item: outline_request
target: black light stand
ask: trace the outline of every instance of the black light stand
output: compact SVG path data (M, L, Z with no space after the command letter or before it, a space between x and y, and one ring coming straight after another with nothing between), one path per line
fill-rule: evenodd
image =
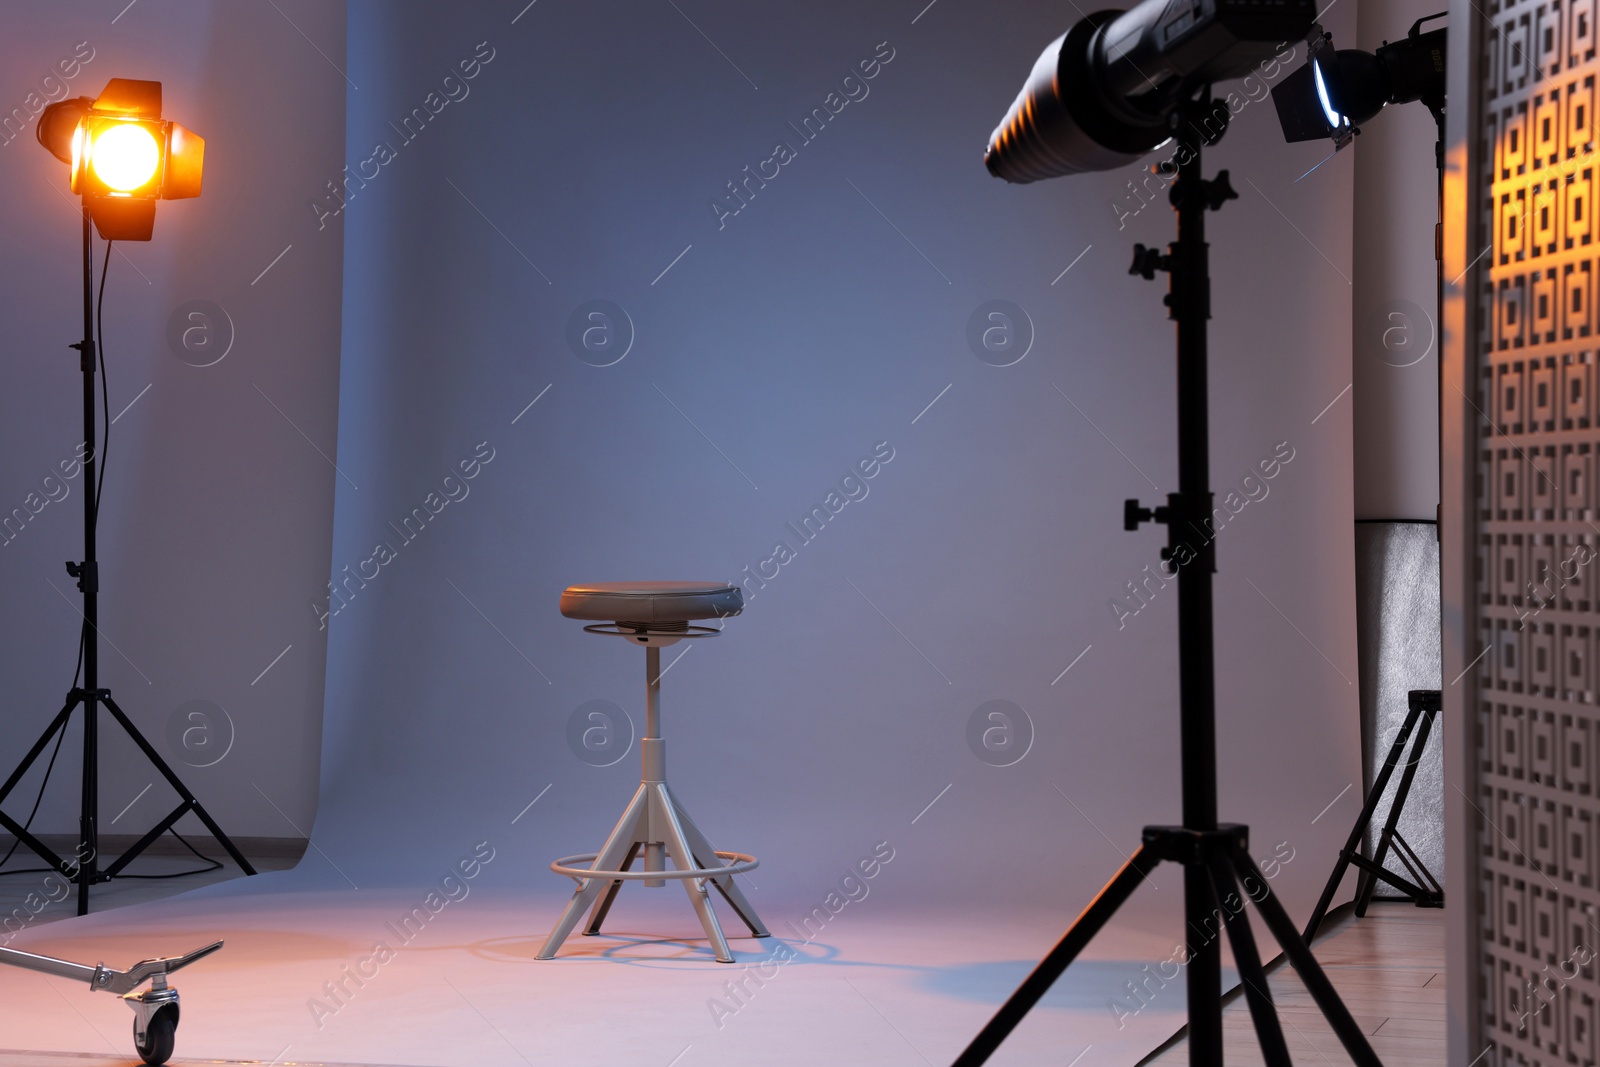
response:
M92 228L89 204L82 207L83 295L83 341L70 346L79 352L83 384L84 480L84 562L65 564L69 576L75 578L83 599L82 685L70 690L63 708L0 789L2 804L54 738L68 726L72 712L80 706L84 709L84 736L81 807L78 852L71 860L63 859L20 824L0 810L0 825L77 887L78 915L88 914L90 885L115 878L125 867L191 810L247 876L256 874L253 867L112 698L109 689L98 688L98 574L96 544L98 493L95 488L97 458L94 372L96 363L95 320L91 250ZM100 870L97 820L98 800L98 706L102 704L182 799L182 803L104 870Z
M1312 942L1349 865L1360 869L1355 904L1356 917L1364 917L1371 901L1409 901L1419 907L1442 908L1445 903L1444 889L1398 831L1398 822L1436 717L1442 710L1442 693L1437 690L1412 690L1408 692L1408 714L1371 789L1304 932L1305 941ZM1437 344L1441 336L1444 294L1443 253L1445 158L1445 83L1442 63L1417 89L1415 98L1425 105L1434 119L1436 130L1435 152L1437 217L1434 229L1436 280L1433 338ZM1414 729L1417 733L1372 859L1359 854L1362 842L1376 808ZM1414 881L1406 880L1383 866L1392 846ZM1420 41L1422 24L1442 17L1444 13L1418 19L1409 29L1406 41ZM1375 898L1374 893L1379 879L1398 889L1402 895ZM1443 358L1437 360L1439 411L1443 412ZM1436 537L1440 536L1443 516L1438 514L1435 523ZM1440 482L1442 486L1444 451L1440 451ZM1443 30L1429 35L1439 38L1442 50Z
M1355 914L1364 917L1379 879L1398 889L1402 896L1378 898L1387 901L1409 901L1420 907L1443 908L1444 890L1398 831L1398 822L1433 725L1443 705L1439 690L1411 690L1408 695L1409 711L1345 844L1303 935L1311 943L1349 866L1355 865L1361 872L1357 890ZM1410 742L1410 751L1373 858L1367 858L1359 853L1374 812ZM1409 881L1383 866L1391 846L1416 882Z
M1158 270L1170 273L1169 316L1177 322L1177 366L1179 491L1168 495L1167 506L1150 509L1128 500L1124 517L1127 530L1149 520L1168 526L1167 558L1177 569L1183 826L1145 826L1141 845L957 1059L954 1067L976 1067L988 1058L1152 870L1165 860L1185 866L1185 911L1191 947L1187 961L1188 1040L1192 1067L1222 1067L1220 920L1228 936L1267 1067L1290 1067L1290 1059L1240 892L1253 903L1353 1061L1361 1067L1382 1065L1249 853L1247 827L1217 822L1212 592L1215 552L1201 525L1213 514L1208 465L1207 322L1210 317L1208 253L1204 230L1205 213L1236 197L1224 170L1210 182L1202 178L1201 149L1223 135L1228 111L1211 100L1192 101L1174 115L1178 177L1169 194L1178 217L1178 238L1166 254L1137 245L1132 272L1152 279Z

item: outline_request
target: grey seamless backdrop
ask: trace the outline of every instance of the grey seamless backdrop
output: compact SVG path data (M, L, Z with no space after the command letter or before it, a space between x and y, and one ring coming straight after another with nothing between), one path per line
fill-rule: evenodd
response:
M0 759L9 769L59 709L71 679L78 632L77 595L61 561L80 558L83 479L43 482L80 444L80 381L72 343L80 336L79 225L65 167L35 144L33 113L47 98L98 94L111 76L160 80L165 114L207 137L203 196L160 205L153 242L117 245L103 304L113 433L101 516L102 682L231 834L291 838L310 825L315 808L326 643L304 606L308 592L325 580L332 526L332 457L335 447L342 233L317 231L303 204L340 165L346 82L317 48L343 60L343 4L284 0L278 4L71 2L9 2L0 21L0 114L5 120L0 159L3 302L4 387L0 396L0 515L26 509L0 549L0 595L6 622L0 658L5 730ZM143 833L177 801L105 718L102 832ZM60 833L77 829L78 730L75 725L34 829ZM25 816L39 779L35 774L5 806L15 817ZM59 59L90 55L62 85ZM56 498L32 514L28 493Z
M331 620L318 847L297 877L372 884L429 879L470 840L495 840L495 873L553 901L568 885L543 868L554 857L598 846L637 777L636 747L607 767L568 748L569 717L604 700L641 715L642 657L559 616L556 597L568 582L644 578L740 579L791 546L722 637L689 645L664 676L669 775L715 842L762 855L761 899L810 904L877 840L892 842L898 858L876 888L905 900L1073 912L1134 845L1142 823L1178 819L1175 587L1152 584L1139 614L1122 618L1107 605L1156 562L1160 531L1121 532L1121 499L1165 493L1173 479L1172 333L1156 285L1126 276L1128 244L1171 239L1165 204L1122 218L1135 170L1015 188L987 176L980 150L1040 49L1076 16L1052 4L741 5L700 0L694 4L351 4L346 158L365 175L336 219L346 238L340 422L333 571L391 552ZM1219 494L1238 487L1242 503L1219 537L1219 732L1224 816L1253 823L1263 856L1285 841L1295 854L1275 883L1305 912L1356 809L1360 777L1351 547L1349 154L1296 185L1322 146L1283 147L1269 103L1246 98L1212 165L1231 168L1242 197L1213 218L1213 465ZM1034 736L1021 760L997 767L968 748L972 713L998 699L1024 708ZM997 299L1023 308L1035 340L1020 361L978 358L966 340L972 312ZM855 494L808 543L791 528L833 489ZM445 476L482 447L494 454L447 504ZM878 446L894 453L860 492L840 479ZM1270 481L1241 482L1283 444L1293 454ZM419 507L430 516L410 541L398 527ZM1145 908L1173 908L1170 892L1145 894ZM1349 38L1348 8L1333 9L1332 28Z
M552 857L597 846L631 787L637 750L598 768L568 748L572 712L602 700L640 714L641 657L558 616L556 596L572 580L771 575L777 541L793 549L720 638L690 646L665 677L671 775L714 840L763 856L762 893L808 906L880 839L897 851L877 890L904 899L1073 912L1135 842L1141 824L1178 818L1174 586L1151 582L1137 615L1109 608L1155 564L1160 532L1122 533L1120 500L1165 492L1174 476L1170 336L1157 286L1124 274L1128 244L1170 239L1166 207L1128 212L1135 170L1016 188L984 173L980 148L1040 49L1075 16L1052 6L625 4L353 4L347 29L336 5L202 6L142 2L120 16L107 5L19 9L4 69L40 72L84 38L98 49L77 91L95 92L112 73L162 77L170 112L210 137L206 197L162 209L155 244L126 250L150 284L112 258L113 413L153 384L117 424L107 502L107 633L153 681L106 652L108 683L155 736L182 702L208 698L230 709L240 737L222 764L185 773L230 829L273 836L310 823L322 725L317 847L295 878L422 884L474 840L496 842L496 873L554 901L566 884L543 868ZM1350 155L1296 184L1321 146L1282 147L1265 100L1242 95L1233 131L1211 157L1243 194L1213 219L1213 474L1242 503L1219 537L1219 721L1223 815L1253 823L1262 855L1294 848L1276 883L1304 913L1354 812L1359 772L1350 525ZM69 205L50 215L59 166L24 140L0 149L13 188L35 190L0 210L18 255L9 260L5 478L20 498L75 442L75 370L59 346L75 338L75 233ZM75 498L47 508L0 558L10 611L8 723L15 738L42 728L69 676L74 616L48 587L77 532ZM233 315L239 341L222 363L197 369L167 351L166 319L190 299L211 299ZM998 700L1024 709L1032 741L1013 762L968 747L974 713ZM1019 360L969 346L972 314L998 300L1020 307L1033 343ZM848 501L807 544L791 529L833 490ZM144 787L135 766L108 759L108 799ZM1271 480L1241 481L1283 444L1294 453ZM874 449L893 453L870 480L842 481ZM608 309L598 352L572 342ZM325 723L319 620L329 612ZM48 809L50 829L70 829L70 803ZM1176 893L1147 893L1140 906L1171 909ZM750 180L736 215L727 183Z

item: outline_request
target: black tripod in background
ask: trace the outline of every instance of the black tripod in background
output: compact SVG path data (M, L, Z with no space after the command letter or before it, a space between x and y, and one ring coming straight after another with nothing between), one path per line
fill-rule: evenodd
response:
M94 372L96 356L91 217L87 203L82 208L83 288L83 341L70 346L79 352L83 384L82 392L85 456L83 461L84 497L84 562L65 564L69 576L75 578L83 599L81 647L82 685L69 690L65 703L47 729L0 788L1 805L57 735L67 729L73 711L82 706L84 726L80 822L77 852L70 860L62 858L19 823L0 810L0 825L70 882L76 884L78 915L88 913L90 885L116 877L126 866L191 810L247 876L257 872L113 699L108 689L98 687L98 569L96 549L96 522L99 498L95 480L97 464ZM179 796L183 802L116 860L100 869L98 826L98 708L102 704Z
M1183 826L1146 826L1138 849L956 1060L955 1067L982 1065L1153 869L1166 860L1185 867L1185 912L1188 931L1187 998L1190 1062L1193 1067L1219 1067L1223 1062L1220 936L1226 930L1267 1067L1290 1067L1291 1061L1243 901L1250 899L1354 1062L1361 1067L1381 1067L1381 1063L1250 855L1247 827L1217 822L1212 585L1216 554L1202 524L1213 516L1208 454L1207 323L1210 317L1208 250L1204 230L1205 213L1236 197L1223 170L1211 181L1202 179L1201 149L1221 139L1229 109L1205 98L1179 110L1174 131L1178 177L1169 194L1178 218L1178 239L1166 253L1136 245L1132 272L1152 279L1158 270L1170 274L1169 316L1177 322L1177 365L1179 492L1169 494L1166 506L1150 509L1128 500L1123 518L1129 531L1150 520L1168 526L1168 546L1161 555L1177 570Z
M1303 935L1311 943L1349 866L1356 866L1361 873L1357 885L1355 915L1364 917L1380 880L1398 889L1402 896L1377 898L1381 900L1408 900L1420 907L1443 908L1445 891L1398 831L1398 824L1434 722L1443 707L1440 690L1413 690L1408 693L1408 713L1345 844ZM1372 859L1360 854L1360 849L1376 809L1410 741L1410 751ZM1391 848L1414 882L1388 870L1384 865Z

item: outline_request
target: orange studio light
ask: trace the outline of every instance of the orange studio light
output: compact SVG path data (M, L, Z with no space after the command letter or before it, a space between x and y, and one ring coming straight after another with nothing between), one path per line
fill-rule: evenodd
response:
M142 241L151 239L157 200L200 196L205 140L176 122L161 120L161 86L160 82L115 78L97 98L80 97L51 104L41 116L36 132L40 143L70 167L71 190L82 197L99 234L105 239Z

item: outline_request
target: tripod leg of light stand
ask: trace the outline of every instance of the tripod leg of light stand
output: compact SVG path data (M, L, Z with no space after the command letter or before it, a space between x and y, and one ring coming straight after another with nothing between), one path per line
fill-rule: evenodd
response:
M185 802L169 817L168 826L187 810L192 811L238 866L248 877L257 874L254 868L160 755L107 693L101 701L138 747ZM113 870L119 870L160 835L153 831L121 857L113 866Z
M0 788L0 803L3 803L58 732L65 728L72 712L82 702L77 694L73 692L68 698L63 707L34 745Z
M109 880L116 877L119 873L151 844L173 827L182 816L192 810L188 804L181 804L153 827L102 873L103 880Z
M1233 871L1221 855L1212 855L1208 866L1225 924L1266 1067L1293 1067L1271 995L1267 979ZM1230 907L1229 900L1238 902L1238 908Z
M1375 868L1382 869L1431 730L1435 712L1429 710L1423 716L1372 860ZM1363 871L1357 895L1355 913L1358 917L1364 917L1378 881L1371 870Z
M1190 1064L1194 1067L1221 1067L1223 1051L1221 951L1220 936L1207 936L1207 926L1222 910L1206 864L1197 862L1184 865L1185 919L1189 934L1185 970L1186 1004L1204 1006L1200 1011L1188 1011L1187 1034Z
M953 1063L953 1067L977 1067L985 1062L1138 886L1161 861L1155 850L1143 844L1076 919L1056 945L1035 968Z
M1401 757L1407 742L1422 712L1420 707L1413 707L1409 712L1396 738L1355 822L1319 900L1305 928L1303 938L1308 944L1312 942L1353 857L1357 855L1373 814ZM1358 888L1365 885L1364 875L1358 881Z
M1408 901L1419 907L1443 907L1443 887L1428 869L1400 832L1396 830L1391 839L1391 853L1406 868L1407 876L1403 877L1386 867L1369 867L1363 868L1380 880L1400 890L1401 896L1369 896L1370 901L1398 902ZM1370 864L1368 860L1358 859L1357 863Z
M71 713L82 702L75 693L70 695L64 706L0 789L0 804L4 801L58 733L66 729ZM78 866L65 860L31 834L26 828L0 811L0 826L17 838L20 843L28 848L69 879L76 877Z
M1233 865L1243 887L1336 1035L1357 1067L1383 1067L1380 1061L1286 911L1272 892L1269 884L1247 852L1236 848L1233 853Z
M1397 829L1392 838L1393 850L1396 856L1407 869L1408 874L1415 880L1419 889L1423 889L1424 893L1438 898L1437 903L1430 901L1433 906L1442 906L1443 887ZM1430 906L1421 901L1417 901L1419 906Z
M1357 856L1352 859L1352 864L1360 868L1365 876L1384 882L1397 890L1407 898L1422 905L1419 899L1427 897L1439 890L1431 890L1409 880L1383 866L1376 865L1373 861L1363 857ZM1397 832L1391 842L1404 841ZM1432 881L1431 874L1427 880ZM1371 892L1366 889L1361 892Z
M21 845L27 847L61 874L70 880L76 876L76 867L58 855L19 823L0 812L0 826L17 838Z

